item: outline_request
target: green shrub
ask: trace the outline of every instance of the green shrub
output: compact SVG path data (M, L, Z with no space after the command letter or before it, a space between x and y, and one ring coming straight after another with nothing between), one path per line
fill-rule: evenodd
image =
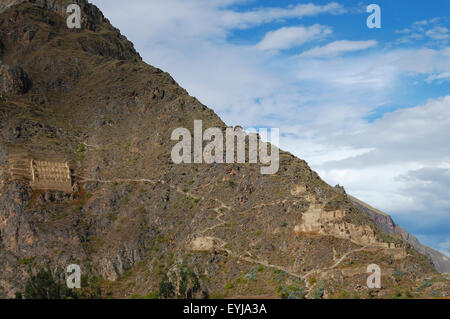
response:
M19 263L23 265L29 265L33 264L35 257L31 257L27 258L23 258L19 260Z
M145 299L158 299L159 297L158 292L154 291L150 293L145 296Z
M254 269L251 270L243 277L247 280L253 281L256 280L256 270Z
M225 289L229 290L234 288L234 284L232 283L228 283L226 284L225 285Z
M431 287L433 283L432 280L424 280L421 284L419 288L417 289L422 290L426 288Z
M407 273L399 269L397 269L393 274L394 277L400 277L405 275Z
M324 282L322 281L318 283L316 287L313 291L312 293L312 297L315 299L323 299L324 293Z
M307 287L301 286L303 287L299 287L295 285L287 285L283 284L278 287L277 292L279 295L281 299L304 299L307 293L306 288Z

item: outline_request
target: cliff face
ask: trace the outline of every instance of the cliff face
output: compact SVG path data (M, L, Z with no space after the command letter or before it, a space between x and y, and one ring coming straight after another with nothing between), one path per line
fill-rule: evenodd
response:
M65 1L0 1L0 58L2 66L0 76L0 266L0 297L9 297L22 290L29 275L42 267L62 270L71 263L79 263L87 281L101 286L103 296L127 297L157 292L160 286L171 287L164 297L236 297L241 296L290 297L337 296L343 291L362 296L391 296L401 290L422 296L435 294L448 295L448 282L437 274L431 263L403 239L392 237L352 203L346 194L326 184L303 161L280 150L280 169L275 175L260 175L261 164L173 164L170 156L172 148L171 131L182 126L193 132L194 120L203 120L203 129L210 127L227 128L218 116L179 86L170 75L143 62L131 43L114 28L96 7L84 1L74 1L82 7L82 30L69 30L66 26ZM65 192L32 188L28 179L13 179L13 160L24 151L30 158L49 162L56 158L70 167L73 191ZM366 286L366 267L373 262L381 266L383 288L369 292ZM423 286L425 278L433 284Z

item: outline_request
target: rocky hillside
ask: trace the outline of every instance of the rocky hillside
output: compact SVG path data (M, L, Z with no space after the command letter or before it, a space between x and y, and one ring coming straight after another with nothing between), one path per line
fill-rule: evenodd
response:
M65 11L68 1L38 0L34 1L0 0L0 270L0 297L9 298L23 291L29 277L45 267L61 277L66 266L73 263L81 265L84 289L96 288L99 297L160 297L164 298L277 297L301 298L449 296L449 282L436 271L430 261L405 240L391 235L380 227L338 188L330 187L303 161L286 152L280 151L280 169L275 175L260 175L260 164L173 164L170 154L175 142L171 140L171 131L182 126L193 132L194 120L203 120L203 127L227 127L216 114L180 87L170 75L143 62L131 43L115 29L96 7L83 0L75 1L82 9L82 30L67 29ZM72 191L52 191L36 188L35 178L52 178L47 166L58 180L68 173ZM367 265L377 263L382 269L382 288L369 290L366 285Z
M385 231L390 234L398 237L409 243L419 252L429 257L432 263L440 273L450 273L450 259L441 253L429 247L422 245L417 238L395 223L391 217L385 213L372 207L369 205L351 196L349 196L356 206L366 213Z

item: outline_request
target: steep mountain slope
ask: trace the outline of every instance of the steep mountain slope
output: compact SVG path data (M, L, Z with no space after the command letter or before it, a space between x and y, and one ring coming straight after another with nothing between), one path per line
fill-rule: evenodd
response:
M80 264L84 283L101 288L103 297L154 296L156 292L162 297L252 297L415 296L449 296L449 282L437 273L428 259L402 239L392 237L352 203L345 193L324 183L304 161L280 150L280 169L275 175L260 175L260 164L173 164L170 154L176 142L171 140L171 131L182 126L193 132L193 120L203 120L203 127L227 128L216 114L187 93L166 73L143 62L131 43L115 29L95 6L79 0L83 15L81 31L66 28L65 8L69 1L38 1L0 0L0 165L0 297L13 297L15 292L22 291L28 276L43 267L61 271L71 263ZM65 174L64 167L68 166L73 192L51 191L31 187L35 177L34 164L42 176L49 173L47 167L58 167L58 174ZM382 268L382 288L368 291L366 267L374 262Z
M413 246L419 252L429 257L431 261L437 270L442 273L450 273L450 259L441 253L429 247L422 245L416 237L407 232L407 231L396 224L388 214L376 209L352 196L347 196L353 201L356 206L366 213L385 231L392 235L396 235Z

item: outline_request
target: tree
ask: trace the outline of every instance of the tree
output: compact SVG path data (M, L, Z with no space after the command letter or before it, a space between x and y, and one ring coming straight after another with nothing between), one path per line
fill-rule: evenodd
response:
M35 275L31 275L27 282L25 286L25 290L24 295L25 299L64 299L70 297L74 297L71 291L59 278L55 278L50 270L40 269Z
M159 294L160 298L165 299L169 299L174 298L175 294L175 290L173 285L169 280L168 276L166 275L164 275L164 276L161 282L160 281Z

